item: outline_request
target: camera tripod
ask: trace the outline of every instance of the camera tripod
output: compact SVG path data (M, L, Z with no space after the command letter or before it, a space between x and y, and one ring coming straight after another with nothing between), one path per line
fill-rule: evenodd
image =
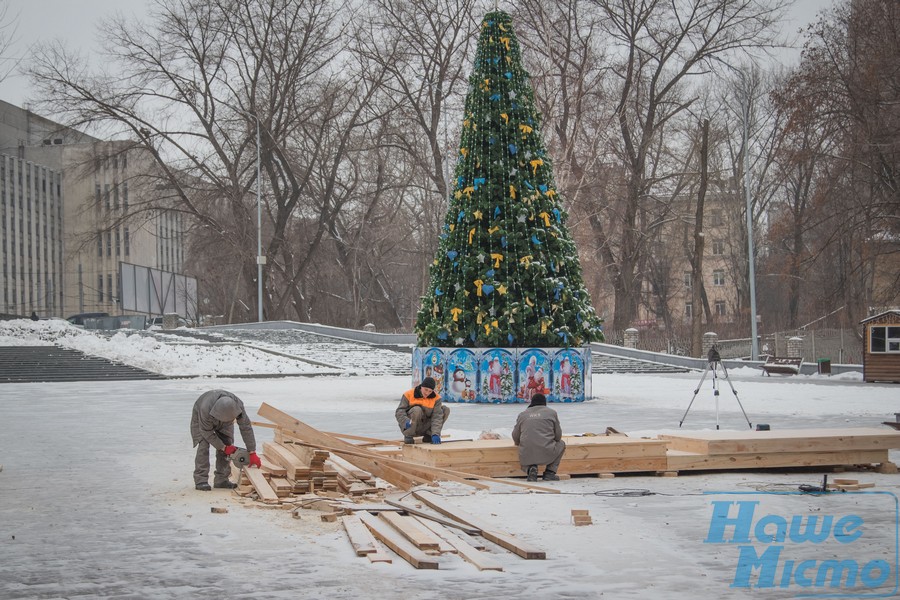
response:
M715 346L708 351L708 364L703 374L691 400L678 426L681 427L703 383L708 375L712 374L712 384L715 401L716 423L716 430L719 430L719 397L720 393L719 388L717 370L721 367L724 378L728 383L748 425L752 430L752 425L741 403L737 392L732 384L725 367Z

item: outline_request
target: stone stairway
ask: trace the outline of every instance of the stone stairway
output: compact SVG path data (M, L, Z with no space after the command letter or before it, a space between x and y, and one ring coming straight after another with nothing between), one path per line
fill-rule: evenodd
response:
M86 355L79 351L50 346L0 346L0 383L23 383L85 381L107 381L130 380L165 379L163 375L97 357Z

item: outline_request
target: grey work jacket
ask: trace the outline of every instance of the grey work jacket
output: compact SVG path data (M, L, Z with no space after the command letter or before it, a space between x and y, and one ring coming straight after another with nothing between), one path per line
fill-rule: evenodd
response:
M246 448L249 452L256 452L256 443L250 419L247 415L242 401L235 395L224 390L211 390L201 395L194 404L191 423L191 433L194 447L203 439L218 450L224 450L225 444L215 432L220 431L232 433L231 423L236 420Z
M560 423L556 411L545 406L534 406L526 409L519 414L512 433L513 442L519 447L519 457L521 465L546 465L557 459L564 447L561 440L562 434Z

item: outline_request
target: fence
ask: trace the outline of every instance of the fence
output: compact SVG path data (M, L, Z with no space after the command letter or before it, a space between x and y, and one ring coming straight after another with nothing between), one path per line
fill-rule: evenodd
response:
M821 328L767 333L759 336L759 355L788 356L788 339L801 337L802 357L806 362L814 362L820 358L827 358L836 364L862 364L863 350L863 342L860 336L861 332L854 329L831 329ZM642 330L638 332L636 348L640 350L659 352L681 356L691 356L691 342L688 337L668 336L662 330ZM729 359L750 357L751 353L750 337L745 338L721 339L716 342L721 357ZM624 331L607 331L607 343L624 347L626 335Z

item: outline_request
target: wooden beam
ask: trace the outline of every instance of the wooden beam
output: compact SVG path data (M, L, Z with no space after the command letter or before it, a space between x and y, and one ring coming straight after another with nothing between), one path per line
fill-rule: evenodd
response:
M468 534L475 535L479 535L481 530L459 522L426 512L414 506L395 500L385 498L385 503L398 508L416 516L436 522L446 526L456 528L461 530Z
M414 491L413 495L433 509L454 519L480 529L483 537L526 559L546 559L546 552L524 542L505 532L499 530L471 515L445 502L443 498L427 492Z
M408 562L416 569L438 569L438 562L422 552L384 521L368 513L361 512L358 517L369 529L375 537Z
M263 473L260 469L254 468L244 468L243 471L246 475L262 501L268 503L277 503L279 499L276 493L268 483L265 478Z
M392 526L411 542L418 548L423 551L440 549L440 541L431 531L424 528L410 516L406 516L391 512L381 512L378 516Z
M459 556L476 567L479 571L488 570L503 571L503 567L491 555L479 551L467 542L445 527L435 522L425 519L421 519L422 524L427 527L453 548Z
M376 541L369 530L356 515L351 515L343 518L342 521L350 542L358 556L362 556L369 553L377 552Z

